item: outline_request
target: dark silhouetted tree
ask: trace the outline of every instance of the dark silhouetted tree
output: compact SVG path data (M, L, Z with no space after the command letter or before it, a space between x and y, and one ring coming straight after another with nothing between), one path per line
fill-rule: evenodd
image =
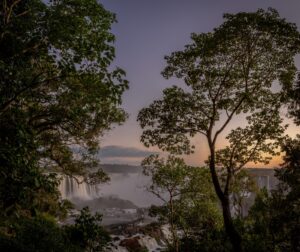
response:
M101 169L89 176L91 169L97 167L98 163L95 155L99 148L99 138L114 124L121 124L126 118L126 114L120 107L122 94L128 88L128 84L124 77L125 73L121 68L113 69L111 64L115 56L113 43L116 37L110 32L111 24L116 20L115 15L106 10L95 0L64 0L46 1L34 0L30 1L8 0L2 0L0 7L0 167L2 174L0 181L0 206L4 213L15 208L30 206L36 192L44 186L50 190L55 190L45 172L49 171L62 172L68 175L81 174L86 181L94 183L108 179Z
M175 77L183 80L188 87L184 89L176 86L163 90L163 99L154 101L149 107L141 110L137 118L144 130L140 140L147 146L155 145L163 150L179 154L192 152L194 147L190 145L190 138L200 134L206 138L210 153L208 163L216 193L221 203L225 228L235 251L242 251L242 239L234 225L230 209L230 188L231 182L235 175L249 162L268 162L278 146L278 140L285 130L281 125L282 120L279 111L282 99L282 93L273 87L275 79L286 85L292 83L296 70L294 63L294 55L299 52L300 39L296 26L281 19L275 10L271 9L267 11L262 10L252 13L224 14L225 22L211 33L192 34L192 43L185 46L185 50L175 52L165 58L167 62L167 66L162 73L165 78ZM240 127L232 129L226 138L229 145L222 149L217 149L219 138L235 116L245 115L247 124L244 128Z

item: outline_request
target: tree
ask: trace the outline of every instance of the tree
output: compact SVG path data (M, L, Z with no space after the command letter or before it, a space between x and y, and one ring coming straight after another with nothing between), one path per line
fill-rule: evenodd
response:
M206 139L210 153L208 164L216 193L221 203L225 227L235 251L242 251L242 238L234 226L230 210L230 184L234 176L249 162L268 162L271 156L276 154L275 150L278 145L278 140L284 131L279 112L282 94L271 87L276 80L285 85L289 85L293 80L296 69L294 65L294 55L299 52L299 34L295 25L287 22L274 10L260 10L254 13L224 14L225 22L211 33L192 34L192 44L187 45L183 51L174 52L169 56L165 57L167 65L162 74L166 78L176 77L183 80L189 88L185 89L174 86L163 91L163 99L154 101L148 108L141 109L137 119L144 130L140 140L147 146L156 145L162 150L180 154L189 154L194 150L190 143L190 138L198 134L203 135ZM221 134L233 118L240 114L246 116L247 126L234 128L226 138L230 144L223 149L217 149L217 144ZM225 171L225 182L219 178L220 169Z
M58 226L56 222L43 218L40 217L32 219L28 218L24 218L17 223L14 223L14 234L6 235L0 232L0 247L1 251L5 251L28 252L37 251L54 252L69 251L80 252L84 250L79 247L73 244L68 238L63 229Z
M250 209L249 213L243 223L244 227L243 234L246 245L245 246L245 251L278 251L278 247L276 246L275 237L276 230L271 227L272 212L276 211L276 209L272 209L270 197L269 193L266 188L262 188L257 194L254 203Z
M281 168L276 171L276 176L280 182L277 190L272 193L271 204L271 209L277 209L273 211L272 222L273 226L270 228L277 230L277 242L282 251L300 251L300 201L300 187L299 183L300 179L300 134L294 139L287 139L283 144L283 150L286 154L283 158L284 163L283 163Z
M100 214L91 215L88 208L84 208L75 219L75 224L71 225L60 226L52 216L38 216L34 218L23 218L17 222L13 223L14 229L13 233L7 234L0 230L0 247L1 251L15 251L19 252L46 251L53 252L70 251L74 252L93 251L103 251L105 247L110 240L108 233L100 225L101 220L102 218Z
M115 56L113 44L115 37L110 31L111 24L116 21L115 15L107 11L95 0L59 0L47 1L35 0L29 1L3 0L0 7L0 150L1 186L0 191L4 192L14 186L15 197L14 202L1 198L1 207L9 208L19 203L18 198L24 198L22 194L31 190L31 197L36 186L40 188L47 184L47 171L63 172L68 175L82 175L87 182L93 182L106 181L107 177L102 170L89 175L91 169L97 167L98 161L95 156L99 148L99 138L114 124L122 123L126 117L126 113L119 107L121 103L121 96L128 87L128 83L124 78L125 72L120 68L112 69L111 64ZM38 178L43 177L43 184Z
M90 252L99 251L97 252L104 251L105 247L110 240L110 236L103 228L100 224L102 220L102 215L98 213L92 216L87 206L81 210L80 215L76 216L75 223L73 226L66 226L66 230L70 237L72 243L75 244L83 249Z
M148 176L151 176L152 181L150 186L146 189L155 195L164 202L166 208L165 210L168 222L170 225L172 236L172 244L175 251L179 251L179 239L177 233L178 230L176 226L175 219L178 210L175 205L175 201L177 200L181 193L181 191L187 179L187 172L186 166L183 160L173 156L169 156L166 162L157 155L152 155L147 158L143 160L142 165L144 168L143 173Z
M211 185L208 170L204 168L199 168L186 165L183 159L171 155L165 160L157 155L151 155L142 162L144 175L151 176L151 184L147 187L148 191L152 193L165 203L161 206L152 206L149 213L154 216L158 216L161 221L165 221L170 225L173 244L171 244L174 251L180 251L180 240L177 234L179 231L183 231L186 238L197 236L196 234L205 233L209 230L220 228L220 216L215 194Z
M285 152L284 161L281 168L277 169L275 175L279 181L277 188L268 193L266 190L259 193L255 200L255 203L252 207L246 221L246 231L243 233L247 233L247 247L249 251L254 251L258 249L261 251L299 251L300 247L299 239L300 224L300 188L299 184L300 174L300 138L298 135L296 139L287 139L283 144L283 151Z
M61 1L50 1L47 5L42 1L4 1L1 10L1 20L0 43L1 47L0 82L0 90L1 98L0 107L1 119L5 121L9 120L13 123L26 125L37 145L36 153L42 166L58 168L66 173L78 172L84 175L85 168L96 166L90 155L95 153L98 146L98 138L115 123L121 123L126 118L123 110L119 108L123 91L127 89L127 81L123 79L124 71L120 69L110 70L110 65L115 56L113 44L114 37L110 32L111 23L115 21L115 15L107 11L94 0L83 1L79 0ZM23 114L22 118L17 118L18 114Z
M279 181L279 185L269 196L267 192L260 193L255 200L255 204L251 209L247 222L249 239L249 251L259 250L264 251L298 251L300 247L299 241L300 223L299 201L300 193L299 181L300 177L300 137L298 134L295 139L287 138L281 144L282 151L286 154L283 157L283 163L280 169L277 169L275 175ZM288 105L289 113L293 118L297 126L300 122L299 105L299 72L296 76L296 81L288 86L284 86Z

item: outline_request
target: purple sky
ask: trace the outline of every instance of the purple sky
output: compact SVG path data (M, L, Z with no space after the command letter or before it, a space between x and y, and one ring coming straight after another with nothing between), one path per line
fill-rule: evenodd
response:
M137 112L142 108L149 105L153 100L160 97L163 89L171 85L181 83L177 80L164 80L160 74L165 65L163 57L177 50L182 50L184 46L190 42L190 34L194 32L198 33L210 31L223 22L222 13L236 13L242 11L253 12L260 8L266 9L272 7L278 10L281 16L294 23L300 28L300 0L225 0L179 0L100 0L105 8L117 14L118 23L113 25L113 32L116 36L116 59L114 63L125 70L127 74L127 78L130 82L130 89L123 95L123 108L128 112L130 117L123 126L118 126L107 134L101 141L101 146L115 146L109 150L116 150L118 146L129 147L131 151L139 153L140 149L145 149L139 140L142 131L136 121ZM207 150L206 143L203 138L197 137L193 141L196 145L196 153L185 158L188 163L194 165L201 165L207 157ZM141 158L138 154L136 158L132 152L128 157L120 156L112 152L107 156L102 156L102 162L138 164ZM293 124L289 131L289 135L295 135L299 131ZM298 67L300 67L300 56L297 60ZM237 122L232 122L231 127L235 126ZM219 146L225 145L221 140ZM149 150L157 150L153 148Z

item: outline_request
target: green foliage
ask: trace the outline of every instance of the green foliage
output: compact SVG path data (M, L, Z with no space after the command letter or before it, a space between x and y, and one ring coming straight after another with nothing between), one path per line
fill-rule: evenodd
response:
M255 13L239 13L235 15L225 15L225 22L211 33L203 34L192 34L192 44L187 45L183 51L177 51L166 57L167 65L163 72L165 78L176 77L184 80L187 86L191 88L189 92L175 86L164 90L163 100L157 100L148 108L144 108L139 114L138 119L144 131L141 139L147 145L156 145L165 150L187 153L191 150L188 145L189 141L186 135L193 136L198 133L202 133L206 136L211 124L219 120L221 115L226 112L230 120L235 114L259 111L265 107L271 109L279 95L272 92L270 88L274 80L287 73L292 76L296 70L293 61L293 57L299 50L299 35L295 26L281 19L276 11L272 10L267 12L260 10ZM270 115L269 111L265 111Z
M182 241L178 239L177 232L180 230L184 232L184 241L189 242L196 240L200 243L208 242L210 235L214 232L221 232L222 224L220 211L215 193L213 189L208 169L189 166L185 164L183 159L174 156L170 156L165 160L157 155L151 155L143 161L144 174L151 176L151 183L147 189L159 198L165 203L161 206L151 206L149 215L158 217L161 222L170 224L173 239L173 243L169 245L171 250L178 251Z
M288 107L290 116L293 117L294 121L297 125L300 125L300 73L298 73L295 80L294 85L292 85L285 87L285 90L287 95Z
M6 234L0 234L0 250L3 251L30 252L51 252L72 251L76 252L85 251L79 247L76 247L69 239L62 228L61 228L54 222L48 220L44 218L36 217L38 218L30 219L24 218L15 223L13 227L13 234L10 235Z
M255 203L250 212L246 224L248 251L254 251L258 248L262 251L299 251L300 247L299 241L300 221L300 188L299 184L300 176L300 154L300 140L299 135L295 140L289 139L283 144L283 149L286 153L284 157L284 163L282 167L276 171L276 176L280 182L277 189L272 191L270 196L265 190L259 194L255 201Z
M216 252L221 252L232 251L232 247L223 229L219 230L220 229L213 229L203 232L203 233L200 237L196 236L191 236L182 238L180 244L180 250L178 251L183 251Z
M282 135L285 129L280 114L280 108L286 96L282 90L272 88L274 81L278 81L284 88L292 85L296 71L294 57L300 50L300 37L296 26L281 18L276 10L272 9L265 11L260 9L256 12L250 13L224 14L224 23L209 33L195 34L191 35L192 43L185 46L184 50L175 52L165 57L167 65L161 74L166 78L174 77L183 80L188 87L184 89L174 86L163 90L163 99L154 101L149 107L143 109L139 112L138 119L143 130L141 141L147 146L157 146L162 150L177 154L188 154L192 152L194 147L190 143L190 139L196 135L205 135L210 153L207 162L209 166L215 191L221 203L226 230L236 251L242 251L241 236L234 227L230 209L230 186L235 175L249 162L260 162L267 163L273 155L277 154L276 149L282 140ZM227 137L229 145L222 149L217 149L219 137L232 120L239 115L247 116L247 124L244 128L240 127L231 130Z
M248 216L243 224L242 230L244 235L245 245L245 251L276 251L275 241L274 240L274 234L276 230L270 228L272 212L276 209L272 209L271 206L270 197L266 189L262 189L257 195L254 204L251 208L249 212L249 216Z
M179 226L185 230L186 234L195 233L202 234L205 232L209 232L209 230L219 230L223 228L222 218L221 213L215 192L213 188L211 179L208 168L202 167L188 167L188 174L187 179L185 184L181 190L181 194L177 204L178 210L178 222ZM201 235L199 235L198 239L201 239Z
M36 146L31 136L27 131L26 126L18 125L7 125L7 121L1 125L0 140L2 144L0 148L0 168L2 176L0 178L0 205L1 213L0 217L5 219L10 216L17 217L20 215L36 215L37 212L42 211L58 216L62 214L64 207L62 207L63 203L58 201L59 197L59 193L57 189L58 185L58 181L55 174L43 174L38 166L38 160L35 154L35 150Z
M289 139L283 143L283 149L285 152L284 163L281 169L278 169L276 175L280 182L278 190L272 194L272 206L276 210L272 217L273 225L271 228L278 230L277 237L280 249L283 251L300 251L300 183L299 185L300 178L300 137L299 135L294 139Z
M3 251L30 252L59 252L68 251L72 252L95 251L103 251L104 247L110 240L108 233L100 225L101 219L101 215L97 214L92 216L87 208L83 208L75 220L75 225L60 226L57 224L55 219L51 216L38 216L34 218L27 218L19 219L12 224L5 232L0 232L0 250Z
M125 120L126 114L119 106L121 102L121 95L128 86L127 81L123 79L124 71L120 69L110 70L110 65L115 56L113 47L114 37L110 30L111 25L115 20L115 15L107 11L95 0L82 1L78 0L45 2L37 0L29 1L4 1L0 8L1 15L0 44L0 114L1 130L17 130L22 125L26 131L27 136L34 144L30 154L38 160L41 168L52 169L69 174L76 173L85 176L87 169L97 166L97 161L93 156L98 149L98 138L115 123L120 123ZM75 154L74 147L79 150ZM99 178L104 175L99 173Z
M1 171L0 186L0 206L2 215L20 214L17 210L22 209L29 215L37 211L45 211L55 215L64 215L48 206L46 202L56 204L56 209L60 209L64 202L58 202L59 196L56 189L58 180L52 175L46 175L48 171L82 175L87 182L94 183L106 181L109 177L101 170L89 175L89 169L97 167L98 161L95 155L99 148L99 138L115 123L122 123L127 115L120 107L122 94L129 86L124 78L125 72L121 69L114 69L110 66L115 56L113 44L115 37L110 31L111 24L116 21L115 15L106 10L95 0L28 1L4 0L0 7L0 167Z
M188 172L186 164L185 165L184 160L174 156L168 156L166 162L163 158L159 158L159 155L151 155L144 159L142 163L144 175L151 176L151 184L147 189L156 196L163 201L165 205L161 208L153 208L150 213L153 215L159 214L161 220L166 220L170 225L172 236L172 243L169 244L169 247L174 249L174 251L178 251L178 245L179 239L177 233L177 224L175 219L178 215L179 207L175 205L182 192L182 190L187 180Z
M70 236L71 242L84 249L84 251L91 251L89 252L98 251L104 251L104 247L110 240L110 236L103 228L100 224L103 216L97 213L93 216L89 211L88 207L84 207L81 211L75 220L75 225L66 227L67 232Z
M48 1L36 0L25 1L13 0L2 0L0 7L0 177L0 227L3 233L1 246L14 246L3 251L81 251L87 249L93 251L97 246L101 247L107 237L98 225L99 216L92 217L87 210L83 211L72 230L80 236L76 241L80 244L71 249L70 234L54 222L67 216L68 209L72 207L69 201L61 201L58 189L59 178L54 173L64 173L68 175L81 175L88 183L98 183L109 179L102 170L89 174L90 170L99 164L95 154L99 149L99 138L114 124L120 124L125 120L127 115L120 107L122 94L128 87L128 82L124 79L125 73L122 69L110 67L115 57L114 44L115 37L110 31L112 23L116 21L115 16L95 0L53 0ZM104 240L94 241L99 238L102 231Z

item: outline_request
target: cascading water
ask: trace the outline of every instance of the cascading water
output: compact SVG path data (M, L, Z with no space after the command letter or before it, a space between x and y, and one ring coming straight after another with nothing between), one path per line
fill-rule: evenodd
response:
M97 185L91 185L84 182L83 183L79 183L75 180L78 179L78 181L82 180L82 178L78 177L73 178L65 175L63 175L59 186L59 190L63 199L67 199L71 200L72 199L89 200L94 199L99 197Z
M148 251L156 251L160 248L161 248L160 244L159 246L157 240L154 238L149 236L141 235L139 242L143 247L146 247Z

